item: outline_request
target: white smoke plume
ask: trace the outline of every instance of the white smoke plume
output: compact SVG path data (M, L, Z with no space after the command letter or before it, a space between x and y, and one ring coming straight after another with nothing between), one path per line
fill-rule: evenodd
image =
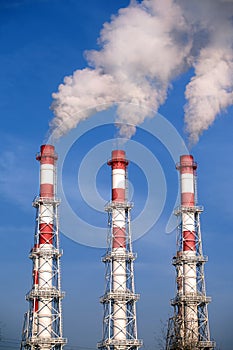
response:
M196 143L203 131L208 129L220 113L233 103L233 1L229 0L215 1L211 0L207 1L195 1L190 0L186 2L186 6L192 3L196 4L192 9L192 17L199 18L199 23L208 33L208 42L201 48L199 53L194 59L193 64L195 71L195 75L187 86L185 95L188 101L185 107L185 118L186 128L189 134L192 143Z
M88 67L82 70L75 71L72 76L65 77L64 83L59 86L58 92L53 94L53 102L52 106L55 116L51 123L51 128L55 137L59 137L76 127L79 122L89 117L96 112L106 109L113 105L117 106L117 122L120 126L120 135L131 138L136 129L126 124L140 125L146 117L152 117L165 101L173 80L193 65L195 74L186 89L187 104L185 108L185 118L186 128L193 142L197 141L202 132L209 127L220 112L232 104L233 79L232 75L233 53L232 49L233 35L232 19L233 13L233 2L220 0L145 0L141 2L132 1L129 7L119 10L118 14L112 17L110 23L105 23L99 37L100 49L86 52Z

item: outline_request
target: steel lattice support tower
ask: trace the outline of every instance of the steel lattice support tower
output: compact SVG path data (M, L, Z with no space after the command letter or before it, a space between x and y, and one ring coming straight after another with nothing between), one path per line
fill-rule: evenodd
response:
M166 344L166 350L180 350L215 349L215 342L210 340L210 336L207 305L212 299L206 296L204 269L204 263L207 262L207 257L203 256L200 223L200 214L204 208L197 205L196 171L197 166L191 155L184 155L180 157L180 163L176 165L180 173L181 206L175 210L175 214L178 218L177 249L176 255L173 259L173 264L176 269L176 295L171 304L174 308L174 316L169 320Z
M103 305L104 310L103 323L103 336L102 340L98 345L98 349L109 350L122 350L137 349L142 345L142 341L137 338L136 307L136 302L139 298L139 294L135 294L133 262L137 256L132 251L132 247L130 227L130 211L132 207L131 203L127 202L126 194L127 176L127 168L128 162L125 156L125 152L120 150L116 150L112 152L112 159L107 163L112 169L112 200L105 208L108 213L108 235L107 250L106 254L102 260L105 264L106 269L105 278L106 282L104 296L99 300Z
M59 201L56 197L56 164L57 156L53 145L41 145L41 151L36 158L40 163L40 196L34 199L33 206L37 209L34 240L34 244L29 256L32 260L33 268L32 287L30 292L25 296L29 303L29 309L25 316L21 346L21 350L61 350L66 341L62 336L62 318L61 301L64 295L61 291L60 280L60 258L62 254L59 248L58 213L58 209Z

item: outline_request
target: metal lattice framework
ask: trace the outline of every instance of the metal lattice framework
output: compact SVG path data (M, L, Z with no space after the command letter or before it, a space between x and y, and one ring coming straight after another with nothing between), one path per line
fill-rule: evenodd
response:
M37 209L36 217L36 221L34 239L34 244L29 256L33 263L32 286L30 292L26 295L26 299L29 303L29 309L25 316L22 337L21 350L61 350L66 343L66 339L62 337L62 318L61 301L65 294L61 292L60 269L60 259L62 252L59 248L58 210L59 200L55 197L53 188L53 195L41 196L34 199L33 206ZM53 178L52 183L53 187L55 183L56 173L56 167L50 166Z
M103 341L98 344L98 348L105 349L136 349L142 345L142 341L137 339L136 310L135 302L139 300L140 294L135 294L134 281L134 277L133 262L137 256L132 251L132 246L130 230L130 211L132 207L132 203L117 203L111 202L105 208L108 213L108 246L106 254L102 260L105 264L106 268L105 277L105 292L100 301L103 305L104 309L103 324ZM112 213L113 210L121 214L122 210L125 212L125 228L126 248L124 252L112 251L113 230ZM114 305L117 305L126 315L127 320L125 328L119 328L117 333L113 331L115 318L114 309ZM118 290L113 290L113 278L120 268L123 268L126 278L123 282L123 284L119 284ZM117 339L119 334L122 335L121 339ZM113 263L117 261L117 265Z
M105 264L105 292L100 301L103 305L104 312L103 319L103 337L101 342L97 344L99 349L115 350L118 349L124 350L137 349L142 345L142 341L137 338L136 306L136 302L139 298L139 294L135 294L134 279L134 270L133 263L136 257L132 251L132 247L130 225L130 211L133 205L126 201L113 200L104 208L108 213L108 225L107 250L105 255L102 260ZM125 182L126 178L125 166L122 173L122 180L117 183ZM126 195L120 188L119 192L124 193L122 199ZM116 178L119 174L116 169ZM113 183L118 182L113 179ZM125 185L122 186L125 190Z
M203 207L194 205L182 205L173 212L178 217L177 244L177 253L172 262L176 269L176 280L177 290L175 298L170 301L174 309L174 316L169 319L166 343L166 350L187 350L208 349L210 350L215 348L215 342L210 340L210 334L207 305L212 299L206 296L204 269L204 264L208 261L207 257L203 255L200 222L200 215L203 211ZM196 180L194 176L194 192L196 195ZM183 188L187 188L187 184L183 184Z

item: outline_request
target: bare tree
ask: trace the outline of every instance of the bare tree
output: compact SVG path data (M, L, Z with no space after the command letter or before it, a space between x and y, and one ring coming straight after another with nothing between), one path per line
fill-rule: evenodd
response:
M164 321L160 319L160 330L156 332L155 333L156 350L166 350L166 345L167 327L167 322Z

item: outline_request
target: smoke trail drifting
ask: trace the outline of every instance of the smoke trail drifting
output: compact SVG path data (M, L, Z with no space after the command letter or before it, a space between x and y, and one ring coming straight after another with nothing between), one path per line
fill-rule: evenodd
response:
M192 16L196 22L199 17L199 23L197 23L208 31L208 41L201 49L199 54L194 59L193 65L195 69L195 75L187 86L185 94L188 102L185 108L185 116L186 128L190 136L190 140L194 143L198 141L199 137L205 129L206 131L214 121L217 115L233 103L233 10L233 0L217 1L208 0L206 1L196 1L196 6L192 8ZM190 0L185 3L190 5L194 1Z
M232 44L232 25L233 5L232 1L210 0L176 0L145 0L140 3L134 1L126 8L120 9L117 15L112 17L110 22L104 24L99 40L100 50L86 52L88 68L75 71L72 76L65 77L64 83L59 86L58 92L53 94L54 100L52 106L55 116L51 123L51 127L56 137L60 137L76 126L81 121L89 117L96 112L106 109L113 105L117 106L117 122L124 123L120 128L120 134L129 138L135 132L135 128L127 126L127 122L138 126L147 117L152 117L161 105L165 102L168 89L171 85L173 79L192 66L195 70L195 75L187 86L186 92L187 104L185 108L185 118L186 128L192 141L197 141L200 134L211 125L217 114L232 103L232 61L233 57ZM148 110L154 111L149 115Z

